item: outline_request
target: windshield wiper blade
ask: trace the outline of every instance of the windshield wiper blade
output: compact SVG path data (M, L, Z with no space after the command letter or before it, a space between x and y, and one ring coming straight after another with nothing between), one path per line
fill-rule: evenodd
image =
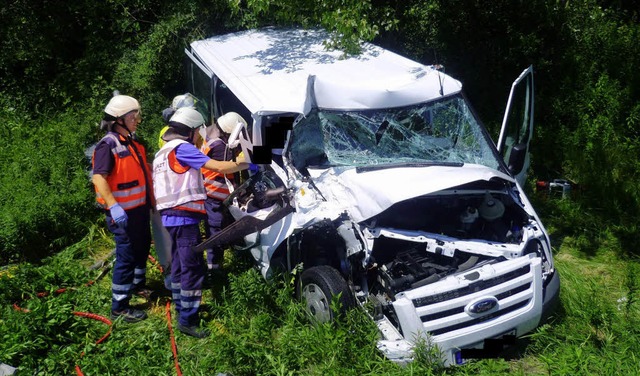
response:
M429 167L435 166L456 167L461 167L465 164L461 162L407 162L405 163L391 163L356 167L356 172L358 173L374 171L386 169L396 168L400 168Z

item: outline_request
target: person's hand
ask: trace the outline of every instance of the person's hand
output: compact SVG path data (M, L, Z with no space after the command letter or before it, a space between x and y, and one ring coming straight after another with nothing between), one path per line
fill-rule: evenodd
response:
M110 208L109 208L111 216L116 224L121 228L126 228L128 220L128 217L124 209L117 203Z
M251 163L250 162L248 169L253 175L259 171L259 166L255 164Z

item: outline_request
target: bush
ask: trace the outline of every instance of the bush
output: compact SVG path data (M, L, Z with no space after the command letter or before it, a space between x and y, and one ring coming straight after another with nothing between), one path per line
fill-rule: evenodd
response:
M10 132L1 136L5 146L0 150L0 159L4 161L0 179L0 195L3 199L0 203L0 264L23 260L36 261L56 250L80 240L85 234L89 225L95 221L98 212L93 205L93 194L88 175L89 162L85 156L84 151L97 120L90 110L77 109L52 116L33 119L4 112L4 121L10 125Z

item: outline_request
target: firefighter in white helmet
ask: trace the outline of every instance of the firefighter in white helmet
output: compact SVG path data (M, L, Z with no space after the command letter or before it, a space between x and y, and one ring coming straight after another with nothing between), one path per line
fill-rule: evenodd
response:
M148 167L145 148L134 139L133 135L141 121L141 111L139 103L135 98L124 95L114 95L105 108L101 128L108 132L97 144L92 158L93 172L92 179L96 193L96 199L100 207L104 209L108 230L114 234L116 246L116 258L113 270L111 317L116 318L121 317L128 322L140 321L147 317L145 312L131 307L129 302L133 292L149 298L150 290L146 289L146 263L149 253L151 237L150 232L150 210L153 206L152 183L151 173Z
M172 240L171 291L178 317L178 329L185 334L200 338L207 337L208 331L198 328L198 313L206 267L202 254L197 254L190 249L200 241L199 222L206 219L205 201L207 197L201 172L202 168L225 174L233 173L248 168L250 164L242 162L224 162L212 160L195 147L199 134L200 128L204 127L204 118L196 109L184 107L178 109L170 119L169 128L162 137L166 143L156 154L153 164L153 175L156 206L161 215L163 224L170 234Z
M166 126L162 128L159 134L158 145L159 149L163 147L165 142L162 137L169 127L169 122L171 118L177 109L184 107L191 108L195 109L197 100L193 95L189 93L178 95L173 98L171 106L167 108L162 111L162 116L164 123L165 121Z
M226 175L215 171L203 169L204 186L207 194L207 198L205 203L207 214L207 225L205 225L205 235L207 239L222 230L223 215L221 211L222 202L230 195L230 189L229 185L233 185L234 181L234 174L228 174ZM217 119L217 122L206 129L206 138L202 144L201 151L213 160L224 161L229 161L233 159L237 156L237 151L228 145L229 136L239 123L246 127L247 123L240 115L234 112L228 112ZM224 249L219 247L207 250L207 265L209 272L219 268L223 260Z

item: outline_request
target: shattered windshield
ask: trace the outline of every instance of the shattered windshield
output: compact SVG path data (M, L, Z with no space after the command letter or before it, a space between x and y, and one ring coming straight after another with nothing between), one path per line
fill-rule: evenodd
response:
M493 150L493 145L465 102L462 96L454 96L440 101L399 108L356 111L331 111L315 109L294 127L289 148L292 161L299 170L308 167L394 165L401 164L436 164L465 163L480 164L497 170L501 164Z

